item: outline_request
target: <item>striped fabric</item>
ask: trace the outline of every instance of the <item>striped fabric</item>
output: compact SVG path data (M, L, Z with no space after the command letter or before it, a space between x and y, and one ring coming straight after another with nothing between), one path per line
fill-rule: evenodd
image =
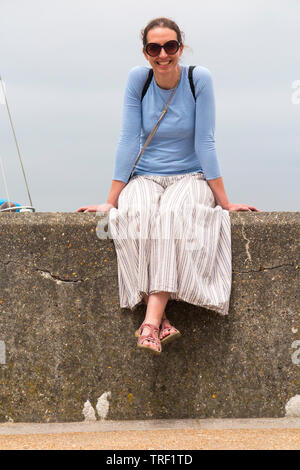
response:
M110 233L114 241L117 255L120 307L134 310L142 301L144 295L162 291L170 293L170 299L180 300L215 311L222 315L228 314L231 285L231 230L229 212L216 205L213 194L203 174L202 172L163 176L151 175L138 175L131 178L120 194L117 208L110 209L109 216Z

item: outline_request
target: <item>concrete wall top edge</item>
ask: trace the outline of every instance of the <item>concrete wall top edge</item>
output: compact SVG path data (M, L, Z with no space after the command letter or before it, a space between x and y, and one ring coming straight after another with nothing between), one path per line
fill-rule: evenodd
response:
M4 213L0 214L0 226L18 225L22 226L26 224L37 225L73 225L77 225L81 226L93 224L102 218L106 218L108 216L103 216L96 213L49 212L43 212L39 213ZM275 225L300 225L300 212L250 212L230 212L230 217L232 225L235 226L240 224L245 225L254 225L258 224Z

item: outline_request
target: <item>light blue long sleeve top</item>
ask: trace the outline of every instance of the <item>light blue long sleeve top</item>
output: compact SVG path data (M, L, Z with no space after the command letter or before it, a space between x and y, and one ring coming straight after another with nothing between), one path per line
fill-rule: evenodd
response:
M193 72L196 100L194 99L190 86L188 76L188 66L181 65L181 72L180 81L167 111L150 143L139 160L133 175L149 174L156 175L170 175L194 172L203 172L207 180L214 179L221 176L215 145L214 133L215 129L215 104L212 77L210 71L202 66L196 66ZM122 130L116 152L113 179L127 183L139 153L145 142L159 118L173 90L165 90L157 86L154 75L142 102L141 96L149 71L149 67L137 66L130 71L126 87L124 101Z

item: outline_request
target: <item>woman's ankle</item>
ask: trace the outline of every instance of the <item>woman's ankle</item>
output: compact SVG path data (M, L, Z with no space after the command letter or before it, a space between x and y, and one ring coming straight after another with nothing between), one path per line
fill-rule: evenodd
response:
M159 328L160 327L160 323L159 320L151 318L145 318L145 321L144 319L143 324L148 324L152 325L156 328Z

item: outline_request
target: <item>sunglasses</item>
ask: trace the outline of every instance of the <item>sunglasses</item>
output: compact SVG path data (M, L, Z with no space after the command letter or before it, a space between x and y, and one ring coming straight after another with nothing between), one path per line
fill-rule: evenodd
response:
M145 48L146 53L152 57L156 57L160 54L162 47L168 55L173 55L177 53L180 47L180 43L178 41L174 40L170 40L163 45L160 45L156 43L148 43Z

